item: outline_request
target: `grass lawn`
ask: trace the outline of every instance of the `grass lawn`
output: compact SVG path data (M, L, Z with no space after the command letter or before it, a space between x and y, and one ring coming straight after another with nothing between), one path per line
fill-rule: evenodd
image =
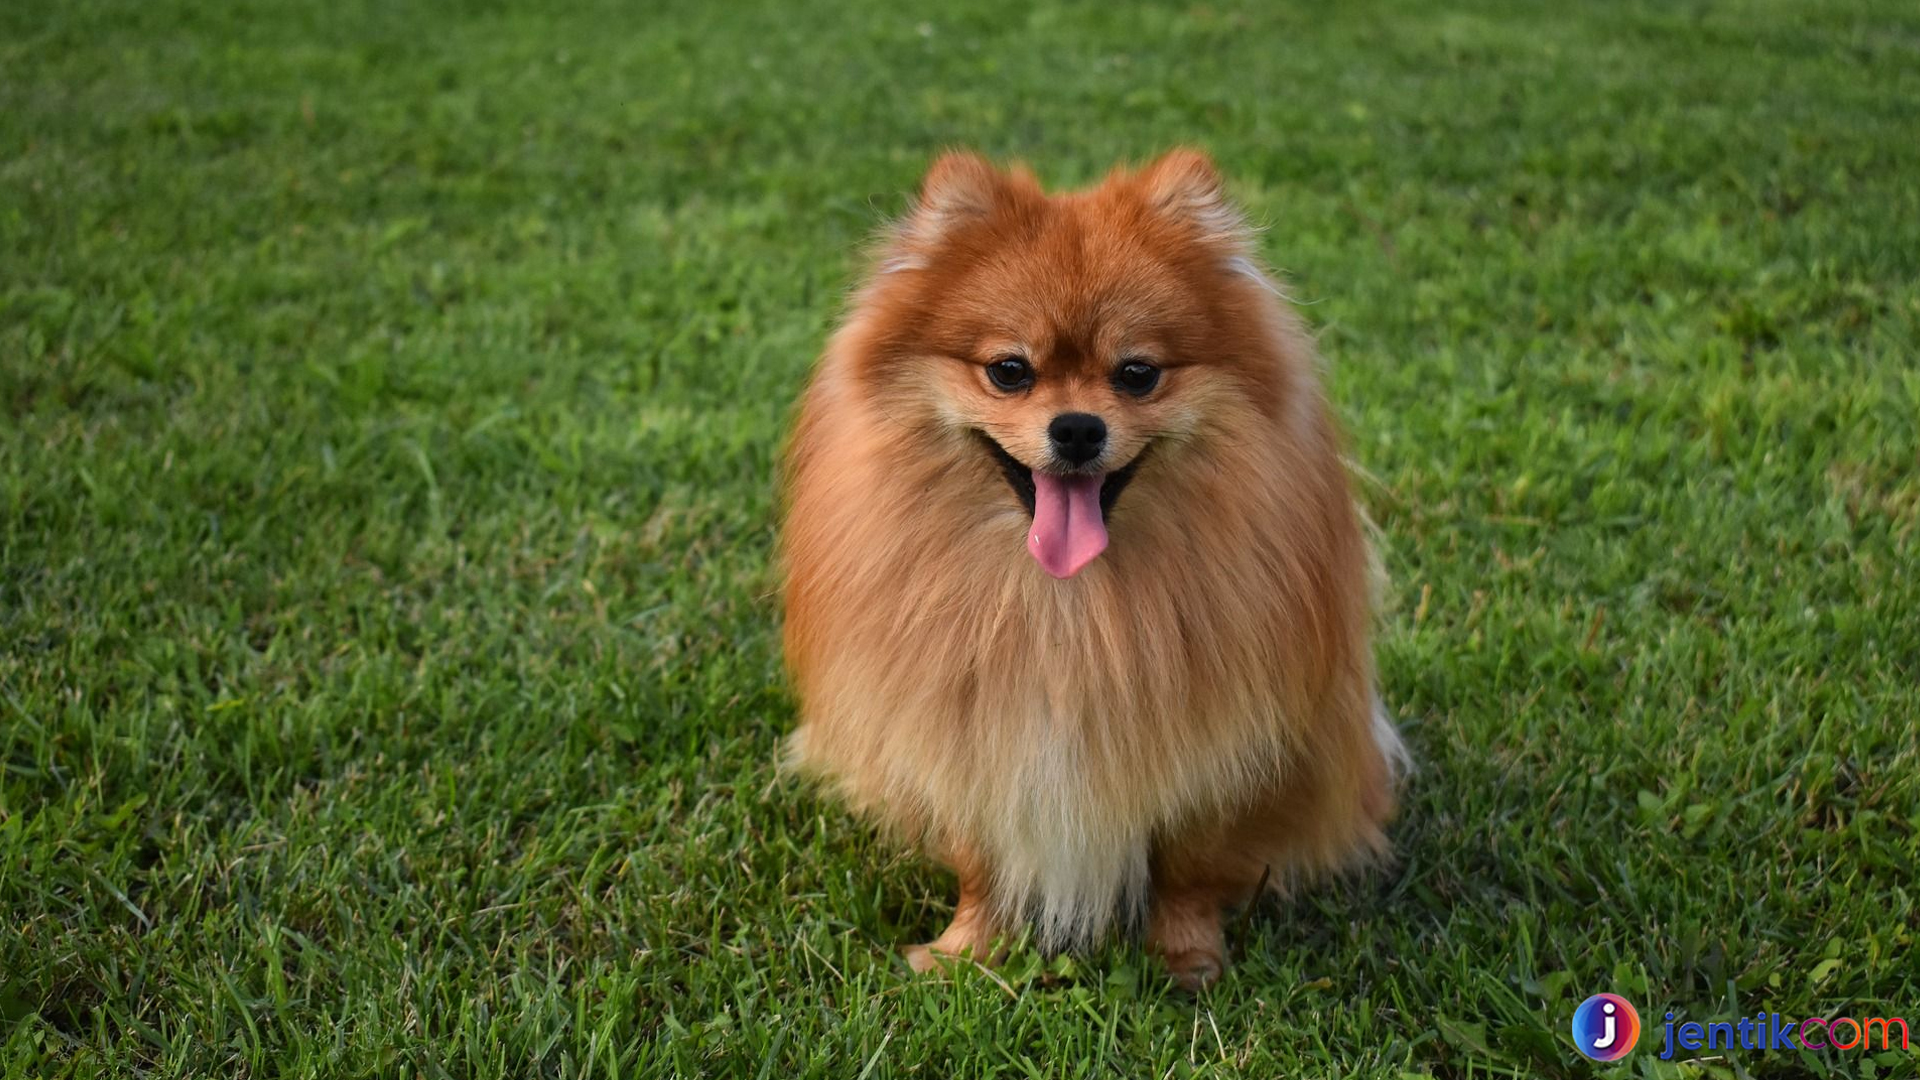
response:
M25 1L0 8L0 1076L1403 1076L1915 1076L1916 1053L1714 1051L1692 1066L1657 1061L1667 1010L1698 1021L1768 1013L1920 1017L1920 8L1845 2L1202 4L1157 7L738 3L504 5ZM1172 993L1135 946L1051 961L1023 949L1000 974L911 979L891 948L938 931L953 883L773 769L794 711L779 668L772 475L784 419L874 230L949 143L1025 160L1063 187L1180 141L1211 149L1318 331L1392 577L1378 645L1385 693L1421 763L1396 828L1397 864L1253 913L1230 977L1199 1000ZM1589 1065L1567 1034L1574 1005L1604 989L1637 1003L1646 1033L1621 1066Z

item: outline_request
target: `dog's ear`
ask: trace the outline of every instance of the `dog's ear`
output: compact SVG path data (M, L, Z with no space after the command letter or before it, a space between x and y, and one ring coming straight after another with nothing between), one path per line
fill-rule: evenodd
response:
M922 181L913 216L936 229L943 224L986 215L992 211L1008 186L1009 178L975 153L949 150L934 161Z
M896 229L881 269L888 271L923 267L936 247L954 231L970 222L983 221L1040 193L1035 179L1022 168L1002 172L979 155L964 151L947 151L933 162L921 183L916 202Z
M1140 181L1144 199L1155 212L1194 227L1205 239L1246 247L1252 236L1245 217L1227 196L1221 176L1209 157L1202 151L1184 147L1169 151L1140 172Z

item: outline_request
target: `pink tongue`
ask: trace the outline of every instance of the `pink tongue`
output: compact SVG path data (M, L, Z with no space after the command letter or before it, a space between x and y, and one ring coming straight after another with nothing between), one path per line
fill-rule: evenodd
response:
M1103 475L1061 477L1035 470L1032 475L1035 488L1035 511L1028 543L1029 551L1050 575L1062 579L1073 577L1106 548L1108 537L1099 501Z

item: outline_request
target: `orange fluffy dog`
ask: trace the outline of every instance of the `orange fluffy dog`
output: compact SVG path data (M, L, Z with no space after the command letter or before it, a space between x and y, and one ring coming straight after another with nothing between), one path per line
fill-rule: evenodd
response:
M1078 946L1145 913L1148 942L1185 986L1204 986L1224 969L1223 909L1249 901L1265 880L1279 886L1380 850L1402 746L1376 705L1368 635L1370 562L1307 335L1253 257L1248 231L1203 154L1177 150L1138 173L1117 172L1091 191L1048 196L1026 171L1002 172L971 154L942 156L826 349L802 402L786 461L786 651L803 709L791 750L798 764L953 868L961 890L952 924L932 943L907 950L916 970L957 954L988 958L994 939L1031 919L1047 948Z

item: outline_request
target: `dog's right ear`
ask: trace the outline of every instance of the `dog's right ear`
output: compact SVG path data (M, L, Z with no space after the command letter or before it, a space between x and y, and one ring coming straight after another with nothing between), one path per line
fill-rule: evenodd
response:
M984 216L991 212L1006 186L1008 178L976 153L949 150L934 161L922 181L914 215L932 225L960 220L970 216Z
M1038 191L1037 183L1024 169L1003 172L978 155L967 151L947 151L932 163L922 182L914 205L898 226L882 269L887 272L922 268L935 247L962 225L991 217L996 211Z

